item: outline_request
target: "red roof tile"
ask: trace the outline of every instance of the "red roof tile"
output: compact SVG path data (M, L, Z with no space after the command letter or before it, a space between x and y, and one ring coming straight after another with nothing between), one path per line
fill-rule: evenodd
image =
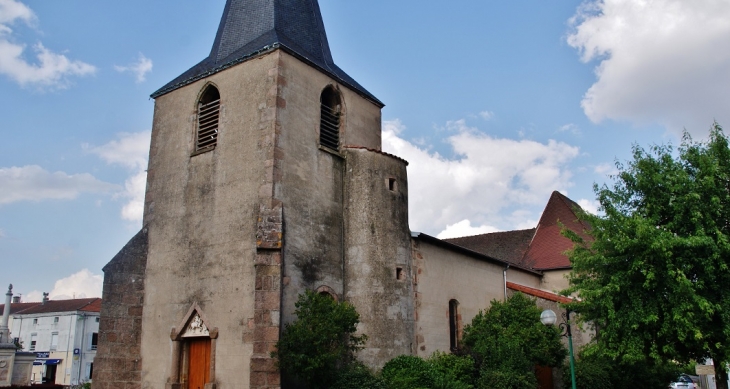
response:
M575 210L581 208L578 204L554 190L539 221L535 234L523 259L523 263L535 269L542 270L565 268L571 267L570 261L564 253L573 247L573 242L560 234L563 226L586 237L585 232L588 228L584 223L578 220Z
M508 281L506 284L507 288L513 290L521 292L531 296L540 298L551 301L562 303L568 303L573 302L571 298L563 296L550 292L514 283Z
M522 264L522 260L535 233L535 228L532 229L498 232L455 238L445 239L443 240L495 258L514 264Z
M37 304L41 304L38 302L26 302L22 303L11 303L10 308L10 314L14 314L18 312L29 308ZM4 311L5 304L0 304L0 316Z
M100 312L101 308L101 298L86 298L84 299L54 300L49 300L44 304L40 302L11 304L11 314L28 314L51 313L74 311ZM17 308L15 306L23 306Z

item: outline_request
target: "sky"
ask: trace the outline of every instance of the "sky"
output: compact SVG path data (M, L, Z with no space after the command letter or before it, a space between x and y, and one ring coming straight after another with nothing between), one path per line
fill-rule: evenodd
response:
M383 150L408 160L410 229L443 238L534 227L552 191L560 191L591 212L598 212L592 185L609 183L617 163L631 159L631 145L678 144L685 129L697 140L705 138L714 120L730 126L730 2L726 0L554 0L490 1L379 0L359 1L319 0L334 62L387 105L383 110ZM149 142L154 102L148 95L209 55L225 0L127 1L120 2L0 0L0 133L3 144L0 161L0 289L11 283L24 301L40 301L42 291L57 299L101 296L102 268L141 227Z

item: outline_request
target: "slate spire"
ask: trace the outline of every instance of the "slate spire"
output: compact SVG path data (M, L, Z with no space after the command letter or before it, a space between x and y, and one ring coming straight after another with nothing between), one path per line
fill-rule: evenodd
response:
M348 86L381 107L381 102L334 64L317 0L227 0L210 56L152 94L153 99L178 88L227 68L278 48L284 50Z

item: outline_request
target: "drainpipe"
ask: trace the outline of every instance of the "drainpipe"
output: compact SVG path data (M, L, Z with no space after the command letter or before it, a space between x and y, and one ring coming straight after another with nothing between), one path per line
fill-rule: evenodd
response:
M508 300L507 299L507 272L509 268L509 263L507 263L506 266L503 271L504 291L504 301Z
M85 326L87 318L86 313L81 313L80 316L83 321L82 326L81 337L81 341L79 351L79 364L77 380L77 384L81 384L82 376L82 368L84 360L83 356L84 354L84 340L86 336L85 330Z

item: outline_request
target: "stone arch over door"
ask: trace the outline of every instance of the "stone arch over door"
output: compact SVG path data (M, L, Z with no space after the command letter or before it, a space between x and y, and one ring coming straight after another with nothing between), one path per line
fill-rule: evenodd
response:
M218 328L212 326L196 302L190 308L177 327L173 328L171 332L172 348L170 376L168 380L167 389L215 389L216 385L215 376L215 359L216 341L218 337Z

